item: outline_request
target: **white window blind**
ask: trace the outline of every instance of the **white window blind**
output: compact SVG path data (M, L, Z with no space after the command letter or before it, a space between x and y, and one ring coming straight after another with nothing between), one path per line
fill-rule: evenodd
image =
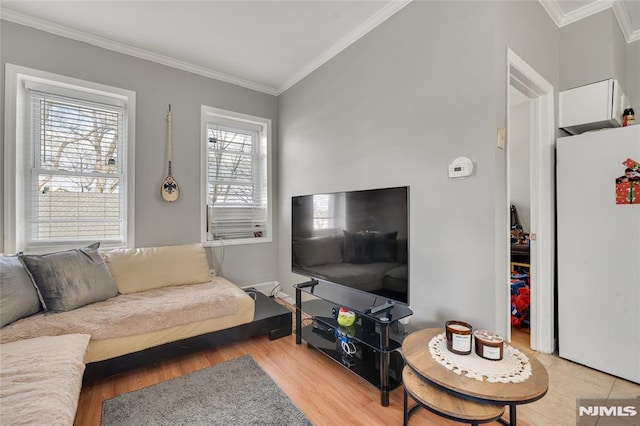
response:
M340 234L345 227L345 215L344 208L345 204L344 197L345 193L337 193L335 194L317 194L312 196L313 204L313 235L317 236L324 235L331 235Z
M257 239L270 237L268 203L268 169L267 140L264 127L259 124L220 118L207 121L207 137L206 141L207 169L206 175L207 183L207 237L208 241L221 240Z
M62 96L28 88L30 113L30 180L28 184L26 247L98 241L115 244L123 244L125 239L125 196L123 188L125 184L125 171L126 105L117 106L74 97Z
M324 231L335 228L335 220L333 214L334 211L333 194L317 194L313 196L313 227L314 231Z

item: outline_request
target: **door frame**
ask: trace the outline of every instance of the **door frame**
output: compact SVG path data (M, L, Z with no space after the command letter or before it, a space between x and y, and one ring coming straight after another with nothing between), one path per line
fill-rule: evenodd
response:
M530 98L531 121L530 126L530 161L531 233L535 234L535 240L531 241L530 252L531 275L534 279L531 288L530 316L531 330L530 346L534 350L551 354L555 349L555 317L554 313L555 299L554 293L555 283L555 176L554 172L555 156L555 119L554 104L555 92L553 86L508 47L507 52L507 94L509 86L513 86ZM509 340L511 324L510 293L510 267L505 272L507 307L506 329ZM507 175L505 187L507 204L506 209L510 210L509 178L510 174L509 146L507 143ZM507 141L510 141L509 130L510 126L509 101L507 95ZM510 214L506 214L503 229L510 230ZM506 265L510 265L510 251L507 250L507 261ZM510 248L510 234L506 246Z

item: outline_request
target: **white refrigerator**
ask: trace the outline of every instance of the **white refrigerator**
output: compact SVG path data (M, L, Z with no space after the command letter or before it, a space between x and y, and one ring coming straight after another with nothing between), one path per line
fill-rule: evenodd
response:
M589 132L557 139L557 201L558 345L560 357L640 384L640 167L640 125Z

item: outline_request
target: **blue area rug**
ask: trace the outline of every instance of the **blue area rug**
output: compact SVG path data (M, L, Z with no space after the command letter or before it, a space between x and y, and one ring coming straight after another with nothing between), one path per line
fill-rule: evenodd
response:
M132 425L267 425L312 425L306 417L248 354L229 361L164 382L105 400L102 406L101 426Z

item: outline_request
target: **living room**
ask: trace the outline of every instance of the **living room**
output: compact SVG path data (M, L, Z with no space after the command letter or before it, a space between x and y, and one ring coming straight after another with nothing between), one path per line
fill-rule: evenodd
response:
M640 41L616 43L615 50L626 66L623 70L595 54L578 75L568 59L563 34L579 25L585 39L618 26L611 8L560 29L539 2L413 2L409 4L300 81L277 95L254 90L2 19L2 82L6 81L6 63L129 90L136 92L134 185L132 193L133 230L130 241L136 248L202 242L201 109L203 105L271 120L272 196L272 228L269 242L239 245L218 246L207 249L224 277L242 287L277 282L286 295L294 297L294 285L306 279L291 272L291 196L317 193L403 186L411 187L410 237L412 330L442 324L448 318L463 318L476 326L503 334L509 307L498 302L497 283L508 268L502 223L507 221L504 151L496 147L496 129L507 125L507 47L513 50L558 90L615 76L623 81L631 104L640 105ZM166 114L169 103L173 114L173 174L180 186L180 201L166 204L158 190L167 173ZM472 158L476 168L470 179L456 180L447 178L446 167L454 158L464 155ZM4 242L11 231L2 226L2 252L13 253ZM12 207L3 186L3 212ZM2 84L2 103L6 105L6 89ZM3 132L3 150L8 144ZM3 114L5 131L9 125Z

